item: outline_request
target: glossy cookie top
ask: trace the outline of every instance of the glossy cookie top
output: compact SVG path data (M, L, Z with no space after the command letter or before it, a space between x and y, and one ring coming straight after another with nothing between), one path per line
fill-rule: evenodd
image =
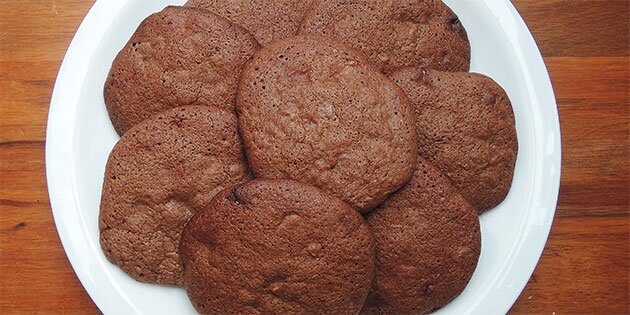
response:
M343 44L325 37L309 36L298 36L272 43L259 51L244 69L237 98L239 124L250 166L258 178L289 178L314 185L349 203L365 213L382 202L409 179L414 167L417 148L414 117L407 97L395 83L380 73L362 54Z
M472 276L477 264L481 249L480 226L476 211L451 183L448 177L424 159L420 158L415 172L410 182L393 195L384 203L366 217L376 238L376 272L373 286L361 314L423 314L446 305L463 291Z
M199 105L214 106L232 110L241 69L245 63L260 46L249 32L225 19L206 10L197 8L167 7L163 11L153 14L143 21L124 48L119 53L113 63L104 88L104 95L109 115L117 132L121 135L134 125L161 111L174 107L186 105Z
M490 78L480 74L443 72L416 67L403 69L389 76L406 91L413 105L417 120L416 125L418 133L419 153L448 175L463 194L481 213L494 207L504 200L511 187L518 147L514 116L511 103L505 91Z
M362 216L348 204L312 186L289 180L263 180L257 179L224 190L203 210L194 216L184 230L180 250L184 266L185 288L190 299L197 310L203 314L357 314L361 308L372 283L374 267L374 241L370 229Z
M178 250L180 235L184 225L192 215L206 204L221 190L244 179L247 175L247 166L237 130L237 120L234 114L226 110L205 106L187 106L171 109L154 116L135 126L122 137L110 154L106 168L100 207L99 225L101 246L107 258L137 280L145 282L178 285L182 283L182 272Z

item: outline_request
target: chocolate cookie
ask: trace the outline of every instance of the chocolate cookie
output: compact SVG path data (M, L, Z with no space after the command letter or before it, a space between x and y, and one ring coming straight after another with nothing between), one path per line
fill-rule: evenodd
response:
M184 105L210 105L232 110L241 69L245 63L260 46L249 32L223 18L203 9L195 8L167 7L162 11L152 15L145 19L128 42L115 59L104 87L104 97L110 117L117 132L121 135L134 125L156 113L169 108Z
M410 182L392 196L383 204L366 217L376 238L376 272L373 286L362 311L363 314L423 314L445 305L459 295L467 285L477 265L481 246L479 221L475 210L459 193L447 177L423 158L419 158L418 166Z
M316 34L335 37L368 55L371 61L378 65L382 71L389 73L399 68L424 64L436 69L448 71L468 71L470 63L470 47L466 32L456 15L441 0L315 0L314 4L306 15L300 27L300 34Z
M518 148L514 117L510 100L503 89L491 79L481 74L467 73L452 73L433 71L421 68L406 68L390 75L407 93L412 101L417 119L419 152L450 177L463 194L480 213L492 208L501 202L507 195L511 186Z
M182 235L180 250L184 267L184 284L189 297L196 309L203 314L357 314L363 305L372 281L374 269L374 242L370 229L362 216L347 204L312 186L289 180L254 180L249 182L229 188L218 194L206 208L195 215L186 226Z
M349 203L365 213L386 199L389 194L403 185L411 176L415 162L417 146L413 112L403 91L368 62L364 55L343 44L324 37L298 36L272 43L260 50L244 68L237 97L237 110L239 114L239 124L250 166L257 178L289 178L314 185Z
M234 114L226 110L205 106L187 106L171 109L152 117L137 125L126 133L112 150L107 163L101 200L99 224L101 246L107 258L137 280L145 282L177 285L182 283L182 271L178 250L180 235L184 225L195 212L205 205L221 190L242 180L247 174L246 162L237 131L237 120Z
M311 4L311 0L276 0L272 1L266 0L189 0L185 6L199 7L207 9L230 20L242 26L251 32L263 46L273 41L285 38L296 34L300 23L305 13Z

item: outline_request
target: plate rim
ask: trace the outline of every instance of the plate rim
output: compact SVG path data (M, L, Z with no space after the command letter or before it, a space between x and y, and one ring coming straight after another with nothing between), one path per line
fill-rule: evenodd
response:
M76 83L82 85L89 67L91 57L98 47L103 36L114 21L117 14L130 0L97 0L88 11L76 32L67 50L58 72L49 106L46 134L45 155L46 173L48 193L56 229L67 257L75 273L92 300L104 314L127 313L141 313L117 287L110 283L117 294L103 293L103 284L96 281L85 267L86 259L81 257L81 253L89 252L89 245L81 238L86 232L84 227L80 224L72 229L68 221L81 222L79 202L76 197L77 190L74 183L73 150L74 122L81 89ZM511 43L518 40L535 49L526 55L521 51L521 57L531 71L527 77L535 82L536 88L530 86L529 93L538 99L543 99L546 104L543 108L551 125L547 126L552 132L550 140L555 144L545 159L555 171L550 179L550 191L544 205L539 206L547 215L542 225L544 232L536 234L537 242L528 246L527 257L519 262L521 276L515 277L515 281L500 294L504 296L492 309L502 313L507 312L517 299L532 275L546 245L555 214L559 193L561 173L561 140L560 125L556 100L548 71L539 48L524 20L509 0L481 0L487 4L491 2L493 6L504 6L510 13L511 21L499 20L503 28L507 22L516 23L515 27L522 32L518 35L526 35L520 39L508 38ZM525 244L521 243L515 254L522 253ZM512 269L506 272L506 277L517 272ZM528 276L524 277L523 268ZM537 93L531 93L533 88Z

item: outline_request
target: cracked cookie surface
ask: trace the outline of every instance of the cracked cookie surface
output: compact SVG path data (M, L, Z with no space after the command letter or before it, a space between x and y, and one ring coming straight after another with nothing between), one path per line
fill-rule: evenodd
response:
M132 128L119 141L110 154L106 168L100 208L99 225L101 246L107 258L137 280L152 283L180 285L182 281L182 272L178 250L181 232L185 224L194 213L204 206L219 192L226 187L239 182L247 176L247 166L237 130L237 120L233 112L208 106L185 106L171 109L150 118Z
M232 110L241 69L245 63L260 46L251 33L227 20L204 9L197 8L167 7L163 11L153 14L143 21L124 48L120 51L113 63L104 88L105 103L115 129L121 135L134 125L156 113L169 108L186 105L200 105L215 106Z
M184 267L184 285L190 299L197 310L203 314L357 314L361 308L371 285L374 269L374 241L370 229L362 216L349 205L315 187L290 180L262 180L258 179L231 187L218 194L206 208L194 215L183 231L180 250Z
M297 36L273 43L261 49L244 68L239 88L236 107L239 117L239 124L249 163L256 178L288 178L314 185L349 203L365 213L382 202L410 178L415 162L417 145L413 113L407 96L396 84L381 73L359 52L339 42L320 36Z
M363 52L384 72L388 73L402 67L424 65L437 69L448 71L468 71L470 63L470 47L466 31L453 11L440 0L315 0L301 24L299 34L314 34L334 37Z
M382 205L366 216L376 240L376 269L374 282L361 314L426 314L447 304L462 292L472 276L477 264L481 248L480 226L476 211L461 195L445 175L423 158L419 158L416 171L410 182L394 194Z

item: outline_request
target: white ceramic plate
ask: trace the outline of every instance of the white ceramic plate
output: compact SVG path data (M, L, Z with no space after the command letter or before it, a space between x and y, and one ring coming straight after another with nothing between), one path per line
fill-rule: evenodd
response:
M195 312L182 289L145 284L134 281L104 257L98 242L98 212L104 169L108 155L118 138L108 118L102 94L104 82L113 59L145 17L169 4L182 4L185 0L98 0L84 19L69 48L59 72L51 102L47 132L46 163L49 195L57 229L70 262L83 285L99 308L106 314L186 314ZM470 283L460 297L438 312L444 314L504 314L514 302L532 274L546 241L555 211L560 177L561 149L559 125L554 94L544 63L536 44L522 19L508 0L451 0L447 2L459 16L469 35L472 47L472 71L489 75L506 89L513 103L519 142L519 151L513 185L508 197L501 205L481 216L482 248L480 262Z

